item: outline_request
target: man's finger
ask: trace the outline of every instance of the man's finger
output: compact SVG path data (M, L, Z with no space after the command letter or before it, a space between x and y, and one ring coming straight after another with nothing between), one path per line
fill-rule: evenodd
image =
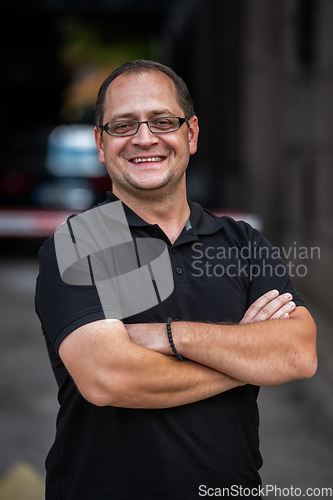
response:
M257 299L249 308L246 312L240 323L240 324L252 322L261 321L269 319L274 319L281 318L285 312L289 314L293 310L295 306L293 303L288 306L286 305L292 300L292 295L289 293L279 295L279 292L276 290L272 290Z
M294 302L290 301L282 307L274 314L272 315L270 319L287 319L283 316L286 314L287 314L289 318L289 314L295 310L296 306L296 305Z
M280 295L271 301L264 307L260 310L254 319L254 321L260 321L270 319L274 319L272 318L276 313L279 318L281 315L280 311L286 312L291 311L293 307L293 303L289 306L286 305L291 302L292 296L290 293L286 293Z
M251 322L266 305L277 297L279 294L278 290L271 290L260 297L252 304L251 305L245 313L244 316L241 321L240 324L247 323Z

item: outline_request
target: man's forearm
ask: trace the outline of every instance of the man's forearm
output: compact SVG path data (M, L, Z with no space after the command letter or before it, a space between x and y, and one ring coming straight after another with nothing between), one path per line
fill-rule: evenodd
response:
M288 295L276 297L276 293L268 292L251 305L239 325L217 325L205 323L177 322L172 323L173 338L177 349L181 355L196 362L212 368L244 382L259 385L275 385L289 381L309 377L314 374L317 366L316 349L316 330L313 320L305 307L296 307L288 302ZM167 337L165 324L135 324L137 325L125 325L132 342L164 354L172 354Z
M309 314L305 308L301 307L296 309L288 321L282 320L265 321L240 325L218 325L198 323L180 322L172 322L173 337L178 351L187 358L220 371L245 382L257 385L275 385L297 379L306 378L312 376L316 369L315 326Z
M116 393L116 397L111 399L110 405L131 408L164 408L184 405L205 399L245 384L216 370L189 360L179 361L173 357L162 355L155 368L149 363L141 370L132 373L128 372L123 376L122 384L123 390ZM146 352L146 362L150 356Z
M130 340L123 324L117 320L101 320L83 326L74 331L64 339L59 348L59 355L70 373L83 397L93 404L100 406L115 406L131 408L163 408L183 405L204 399L244 384L218 371L191 361L179 361L174 358L137 345Z

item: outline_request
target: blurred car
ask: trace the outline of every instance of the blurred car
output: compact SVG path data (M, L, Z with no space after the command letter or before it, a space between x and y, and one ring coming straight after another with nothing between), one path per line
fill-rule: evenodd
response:
M0 238L41 238L48 237L71 213L78 213L104 200L106 191L111 189L111 182L104 165L99 162L93 132L94 126L82 124L72 125L61 125L55 128L48 134L47 141L43 139L42 134L36 134L24 143L18 145L17 154L10 163L16 166L0 176Z

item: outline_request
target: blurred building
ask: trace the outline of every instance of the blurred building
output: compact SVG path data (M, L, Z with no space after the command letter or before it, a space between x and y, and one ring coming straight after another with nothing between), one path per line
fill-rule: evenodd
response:
M266 231L277 245L284 247L294 264L295 283L311 297L330 310L331 302L333 267L331 256L333 252L333 201L332 197L333 179L333 6L332 0L290 0L267 2L263 0L247 0L247 32L244 50L242 161L243 172L242 183L247 206L264 217Z
M94 94L102 75L128 59L142 57L156 59L171 66L188 82L200 123L199 151L191 160L188 175L189 195L210 209L238 210L256 214L264 221L264 234L278 246L285 248L285 257L301 267L294 277L306 291L330 307L330 278L333 274L331 256L333 248L333 203L331 193L333 181L333 152L331 137L333 129L333 0L184 0L40 0L16 10L14 32L10 43L4 43L3 67L6 76L1 82L6 127L3 136L2 159L0 170L8 189L17 190L17 198L30 204L28 194L32 181L31 174L45 168L47 153L47 139L54 128L60 125L92 123ZM31 178L20 176L22 169L29 172Z
M199 198L207 207L239 208L258 214L264 222L264 233L281 251L299 288L330 309L333 271L333 199L331 194L333 186L333 3L329 0L221 0L198 0L177 25L165 58L187 81L194 99L201 126L198 154L191 160L195 174L194 191L199 190Z

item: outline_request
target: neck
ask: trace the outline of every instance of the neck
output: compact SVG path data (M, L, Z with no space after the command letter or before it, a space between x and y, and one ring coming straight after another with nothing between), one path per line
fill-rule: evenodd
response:
M170 193L161 197L161 193L156 193L146 192L144 198L141 191L140 196L136 196L128 192L120 192L114 185L113 193L125 204L134 211L137 215L150 224L157 224L168 237L171 243L174 243L183 229L190 215L190 208L188 204L186 193L186 189L183 189L179 192Z

